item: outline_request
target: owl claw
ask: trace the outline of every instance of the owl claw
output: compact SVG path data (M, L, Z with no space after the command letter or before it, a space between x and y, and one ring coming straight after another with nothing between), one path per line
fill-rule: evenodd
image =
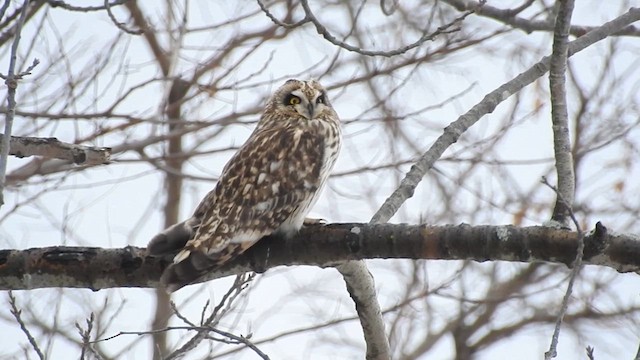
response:
M304 227L305 226L320 225L325 225L328 223L326 219L318 218L305 218L303 222Z

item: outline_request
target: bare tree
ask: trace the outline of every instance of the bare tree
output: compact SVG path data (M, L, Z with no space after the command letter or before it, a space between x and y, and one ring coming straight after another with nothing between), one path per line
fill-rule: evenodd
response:
M135 357L165 359L190 357L419 359L424 357L467 359L506 357L516 350L521 358L635 357L640 304L635 298L640 252L638 213L639 131L638 10L629 0L613 7L594 2L526 0L498 4L469 0L421 2L261 1L237 3L115 0L78 5L65 1L5 1L0 7L0 40L6 85L0 173L4 201L0 216L0 289L10 291L0 320L15 345L0 347L0 358L55 358L75 352L80 359ZM271 90L290 77L317 78L326 86L343 123L346 143L337 167L314 214L340 224L307 227L293 240L267 238L233 264L210 275L215 281L187 287L171 298L153 288L168 259L146 258L143 247L157 230L185 218L215 182L224 164L251 131Z

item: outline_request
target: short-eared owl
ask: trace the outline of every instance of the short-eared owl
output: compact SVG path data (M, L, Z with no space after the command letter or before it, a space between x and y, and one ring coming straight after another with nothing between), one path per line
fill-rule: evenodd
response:
M270 98L256 128L244 144L226 165L214 189L208 193L196 209L192 217L165 230L153 238L148 245L148 254L156 256L177 252L172 264L167 267L161 278L161 282L170 293L190 283L242 253L263 237L275 233L292 236L300 229L307 214L315 202L337 158L341 142L339 118L329 102L325 89L316 81L287 80Z

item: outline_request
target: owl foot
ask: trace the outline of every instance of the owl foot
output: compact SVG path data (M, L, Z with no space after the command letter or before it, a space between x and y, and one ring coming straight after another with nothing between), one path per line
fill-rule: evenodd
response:
M305 218L303 222L304 227L305 226L318 225L324 225L328 223L326 219L318 218Z

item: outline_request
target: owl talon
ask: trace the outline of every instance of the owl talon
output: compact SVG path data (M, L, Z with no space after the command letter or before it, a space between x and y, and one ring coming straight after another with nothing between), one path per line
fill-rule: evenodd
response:
M305 218L303 222L303 225L306 226L321 225L325 225L328 223L326 219L320 218Z

